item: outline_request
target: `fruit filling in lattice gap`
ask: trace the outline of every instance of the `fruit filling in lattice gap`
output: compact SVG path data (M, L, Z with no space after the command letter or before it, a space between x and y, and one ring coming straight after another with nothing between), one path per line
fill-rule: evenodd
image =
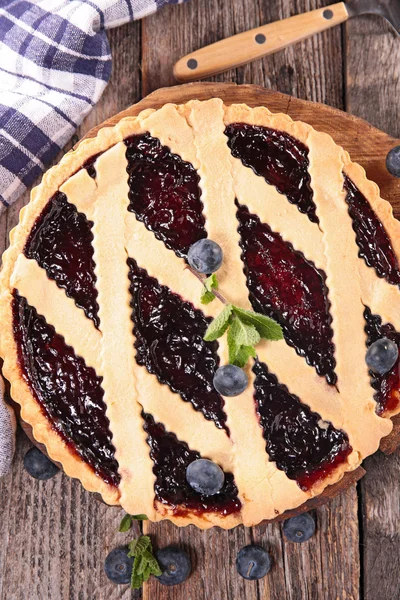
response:
M344 462L352 450L347 435L342 431L336 429L305 405L283 385L279 383L275 375L269 372L265 364L256 362L253 370L256 376L255 383L255 397L257 409L266 442L266 449L271 460L275 462L278 468L286 473L289 478L296 480L301 489L306 490L310 489L315 482L329 475L339 464Z
M61 435L71 449L79 454L86 463L108 484L119 485L118 464L114 457L114 449L103 397L104 393L101 384L101 377L98 377L93 369L87 366L82 358L76 356L73 349L65 344L64 340L26 300L14 290L13 310L14 334L18 344L18 357L21 370L35 398L50 420L54 429Z
M48 277L56 282L59 287L64 289L67 295L73 298L78 307L82 308L88 318L93 320L96 326L99 326L95 269L92 244L93 238L92 230L93 224L69 202L63 193L57 192L50 200L35 223L25 245L24 253L27 258L36 260L39 265L46 270Z
M207 512L217 512L225 516L240 511L241 505L237 495L238 491L235 485L233 475L225 472L225 482L220 492L211 496L205 496L194 491L187 481L186 476L186 470L189 464L201 457L199 453L189 448L186 443L178 440L174 433L166 432L163 425L155 422L151 415L143 413L144 427L147 434L147 441L150 447L150 455L154 463L153 471L156 477L155 489L156 499L174 509L175 516L184 516L188 511L200 514Z
M345 174L344 179L344 187L347 192L346 201L348 205L349 213L353 221L353 228L356 234L356 239L359 250L359 256L364 259L367 265L374 268L379 277L384 278L391 284L400 285L400 271L398 261L389 237L383 225L370 205L368 201L352 181Z
M311 180L308 170L309 165L308 154L308 148L302 143L286 133L265 127L241 123L233 123L226 127L225 134L228 138L228 144L233 156L241 160L244 165L251 168L257 175L263 177L268 184L272 185L293 204L297 205L300 211L306 214L312 222L318 223L311 185Z
M213 376L219 364L219 358L217 352L218 342L204 342L203 337L210 320L199 310L166 287L161 285L144 270L140 268L133 259L129 259L131 288L136 355L136 361L147 368L148 372L156 375L161 383L166 384L184 400L190 402L195 409L202 412L206 419L213 420L216 426L227 430L223 399L216 391L213 385Z
M376 391L374 397L377 403L377 413L380 415L397 409L400 401L400 355L396 362L388 372L382 375L370 371L371 381L371 385ZM395 343L400 350L400 335L391 324L382 324L381 318L377 315L372 314L370 309L366 307L364 315L366 321L367 345L369 346L373 343L382 338L387 338Z
M298 354L305 357L308 363L316 368L318 374L326 376L328 383L336 384L333 332L331 326L332 319L329 312L330 307L325 273L318 269L299 252L294 250L291 244L284 241L278 233L273 232L267 224L261 223L257 216L249 213L247 208L238 204L239 231L241 238L242 257L253 309L275 319L281 324L287 343L295 348Z
M164 242L167 247L175 251L178 256L185 256L191 244L207 236L204 225L205 221L202 213L201 190L199 184L200 178L192 165L171 152L166 146L162 146L159 140L146 133L139 135L135 135L125 140L127 147L126 157L128 161L129 185L129 209L149 229L155 233L156 237Z

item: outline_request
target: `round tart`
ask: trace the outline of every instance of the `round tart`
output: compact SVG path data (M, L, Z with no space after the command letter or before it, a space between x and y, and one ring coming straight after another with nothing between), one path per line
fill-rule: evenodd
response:
M365 173L331 137L287 116L244 105L224 106L220 99L177 106L169 104L101 129L96 138L85 140L45 174L12 233L10 248L4 253L0 298L1 354L14 399L21 405L23 419L32 425L35 438L46 445L49 455L89 490L99 492L108 504L121 504L129 514L146 514L153 522L167 518L179 525L232 527L241 523L250 526L300 505L358 466L392 430L391 416L400 412L398 362L383 376L369 372L365 359L368 346L385 336L400 346L400 268L400 226L376 185L366 179ZM250 385L237 397L222 397L212 385L216 368L229 362L226 337L210 343L202 339L209 324L221 311L225 302L272 317L281 324L284 340L257 344L257 356L245 367ZM189 246L207 236L223 249L223 263L218 272L218 298L206 305L200 302L204 282L187 265ZM202 457L222 467L225 482L219 492L208 496L196 492L185 479L187 466Z

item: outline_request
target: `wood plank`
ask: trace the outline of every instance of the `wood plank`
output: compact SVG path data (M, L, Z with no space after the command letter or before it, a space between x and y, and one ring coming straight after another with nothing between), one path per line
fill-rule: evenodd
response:
M23 469L23 456L31 444L21 431L18 437L17 451L11 474L0 480L1 517L0 522L0 600L27 598L34 600L102 599L117 600L140 599L141 592L131 592L128 586L117 586L111 583L104 574L104 559L112 548L126 543L140 532L138 523L127 535L118 533L119 522L124 514L122 509L107 506L97 500L96 496L85 491L80 483L60 473L53 479L47 482L39 482L30 477ZM66 151L93 126L138 100L140 96L140 23L133 23L111 31L109 38L114 57L113 73L110 83L97 107L91 112L68 145ZM30 199L27 193L0 217L0 253L8 244L8 232L17 224L19 211Z
M94 495L86 492L78 482L67 477L61 472L47 482L39 482L28 475L23 468L23 456L31 444L20 431L12 473L0 481L0 495L2 506L0 524L0 534L2 541L0 548L0 598L5 600L27 598L32 600L82 598L108 598L112 600L132 598L128 588L122 590L109 582L103 571L104 558L113 547L126 543L135 533L118 534L118 526L124 511L117 508L111 508L98 501ZM136 535L140 528L135 524Z
M364 17L347 23L347 76L346 86L347 108L352 113L362 117L394 136L400 137L400 47L398 39L386 23L377 17ZM387 600L400 597L400 582L398 574L400 567L400 539L398 525L400 521L400 504L398 483L400 478L400 458L399 451L389 457L385 457L379 453L365 460L367 475L360 484L362 505L361 536L362 547L361 564L361 586L365 600ZM400 439L400 419L396 418L395 432L381 446L385 452L393 452ZM399 219L400 181L396 185L397 199L395 206L395 214ZM386 181L394 181L385 171L383 166L382 175Z
M263 73L263 78L260 83L268 88L275 89L292 96L323 103L339 108L343 108L342 47L342 30L340 26L297 43L282 51L258 61ZM254 23L252 27L265 23L292 16L298 13L316 9L332 3L327 0L304 0L297 2L288 0L281 2L259 2L260 17L258 23ZM254 73L252 69L257 66L255 62L253 67L243 67L243 82L239 70L238 77L238 83L258 83L257 79L252 81Z
M354 485L323 508L312 512L317 524L316 534L306 543L298 544L288 541L282 533L282 526L278 524L262 525L252 529L253 543L260 544L272 553L274 565L269 575L258 582L260 599L299 600L358 599L359 565L356 554L352 552L358 549L357 494Z
M398 575L400 568L400 535L399 531L400 513L399 479L400 475L400 453L398 452L388 457L378 453L366 459L367 474L361 484L362 496L362 516L361 539L363 546L362 575L363 591L365 600L392 600L400 598L400 579Z

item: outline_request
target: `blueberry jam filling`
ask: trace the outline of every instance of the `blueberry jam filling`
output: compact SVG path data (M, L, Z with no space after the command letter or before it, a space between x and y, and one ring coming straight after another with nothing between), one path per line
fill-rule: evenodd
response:
M313 412L295 396L291 394L285 386L279 383L275 375L270 373L265 364L257 362L253 369L255 376L255 400L270 460L276 462L277 468L285 472L289 479L296 480L301 490L308 490L319 480L329 475L339 464L344 462L352 450L346 434L342 430L337 430L329 423L324 423L319 415Z
M226 429L226 415L224 411L224 400L215 390L213 384L214 373L218 367L217 342L204 342L203 337L210 321L198 310L151 277L132 259L128 259L132 299L132 318L134 325L136 356L137 363L146 367L149 373L155 374L160 382L166 384L184 400L190 402L196 410L201 411L206 418L213 421L218 428Z
M13 309L13 329L18 348L18 359L23 376L37 401L50 420L53 427L73 450L108 484L115 485L119 484L118 465L115 459L108 419L105 414L106 408L103 398L104 393L101 384L101 378L97 376L94 370L86 365L82 358L76 356L72 348L66 345L64 339L27 303L26 299L14 292Z
M370 371L371 384L375 392L374 398L377 404L376 412L380 415L398 408L400 400L400 356L393 367L386 373L382 375ZM394 342L400 348L400 335L391 324L382 324L381 318L377 315L372 314L370 309L366 307L364 314L366 325L365 329L367 336L367 345L368 347L377 340L385 337Z
M246 207L238 205L239 232L241 237L240 242L251 303L254 310L273 318L281 324L286 342L296 349L297 353L306 358L307 363L315 367L319 375L325 376L329 384L336 384L333 334L329 309L328 293L325 282L326 277L323 271L317 269L314 264L306 259L303 254L297 251L278 234L272 231L268 225L261 223L257 216L250 213Z
M85 162L81 167L86 169L89 176L94 179L94 177L95 179L97 174L96 169L94 165L97 159L102 153L101 152L92 156L88 159Z
M367 265L374 268L378 276L385 279L390 283L396 285L400 285L400 271L398 261L389 237L384 227L371 207L368 201L351 180L345 174L344 179L344 188L347 192L346 199L348 206L349 213L353 221L353 228L356 234L356 239L359 250L359 256L364 259Z
M154 463L153 471L156 477L155 494L158 501L173 508L175 515L183 516L190 511L200 514L207 512L216 512L225 516L240 511L241 504L237 496L238 492L231 473L225 473L225 482L220 492L211 496L203 496L192 489L186 479L186 470L189 464L201 457L199 453L189 449L186 443L179 441L173 433L166 432L164 426L155 422L151 415L143 414L144 428L147 434L147 441L151 449L150 455Z
M93 238L92 229L93 224L83 214L78 212L75 206L67 201L66 195L58 191L50 200L36 221L30 233L23 252L27 258L36 260L40 267L46 270L47 276L56 282L59 287L64 289L67 295L73 299L78 307L83 309L87 317L91 319L98 328L99 324L95 270L92 242Z
M185 257L190 246L200 239L206 237L205 222L202 212L201 191L199 185L200 178L192 165L171 152L168 147L162 146L159 140L147 133L131 136L125 140L127 147L126 156L128 161L129 187L129 211L133 212L140 221L171 249L175 251L178 256Z
M255 174L265 179L268 184L272 185L303 213L307 214L310 221L318 223L315 204L313 200L313 193L310 183L311 179L308 170L309 165L308 148L303 144L286 133L265 127L239 123L234 123L226 127L225 134L228 138L228 145L234 157L240 159L245 166L251 168Z

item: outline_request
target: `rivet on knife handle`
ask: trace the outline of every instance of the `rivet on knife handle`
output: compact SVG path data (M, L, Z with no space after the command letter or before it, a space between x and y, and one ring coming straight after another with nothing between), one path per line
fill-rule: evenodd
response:
M202 48L182 58L175 64L174 75L177 80L182 82L200 79L245 64L263 56L272 53L296 42L347 20L349 15L344 2L340 2L333 5L298 15L244 32Z

